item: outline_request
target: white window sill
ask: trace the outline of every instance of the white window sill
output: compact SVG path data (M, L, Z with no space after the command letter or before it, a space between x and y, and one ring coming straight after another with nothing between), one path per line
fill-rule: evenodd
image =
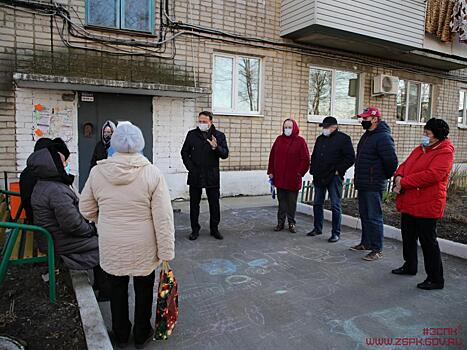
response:
M214 116L230 116L249 117L257 117L264 118L264 115L262 114L255 114L243 113L225 112L219 112L213 111Z
M410 121L396 121L397 126L398 125L402 125L417 126L425 126L426 124L426 123Z
M459 124L458 123L458 128L461 129L467 129L467 125Z
M359 125L360 127L361 123L356 119L340 119L336 118L338 122L338 125ZM307 121L310 123L318 123L316 124L322 123L322 122L325 117L325 116L322 117L308 116Z

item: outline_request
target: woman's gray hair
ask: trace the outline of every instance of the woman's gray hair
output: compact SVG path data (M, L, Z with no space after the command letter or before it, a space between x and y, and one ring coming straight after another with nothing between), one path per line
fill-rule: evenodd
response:
M123 123L119 123L112 136L111 141L111 146L115 152L122 153L138 153L143 150L145 145L145 141L142 133L140 129L136 126L129 122L125 122Z

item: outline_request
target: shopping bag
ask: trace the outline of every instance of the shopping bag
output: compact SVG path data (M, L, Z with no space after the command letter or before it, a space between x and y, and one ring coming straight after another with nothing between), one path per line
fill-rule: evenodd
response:
M177 321L179 312L178 303L178 297L177 282L171 269L168 262L164 261L161 267L158 291L156 312L155 335L155 339L160 340L166 340L172 333Z

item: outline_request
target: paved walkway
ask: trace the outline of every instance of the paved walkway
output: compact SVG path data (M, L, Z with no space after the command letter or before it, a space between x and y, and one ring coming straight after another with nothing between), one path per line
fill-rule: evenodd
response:
M202 229L200 238L193 243L186 238L190 232L188 204L182 201L173 205L182 211L176 214L176 259L172 265L179 283L180 303L180 317L173 336L167 341L158 341L150 344L147 349L211 349L215 350L242 349L340 349L467 349L467 261L443 255L446 285L442 291L424 291L416 288L416 284L425 279L421 255L418 276L412 277L391 275L390 270L401 265L402 247L398 241L385 240L384 260L376 262L361 261L362 254L347 250L349 246L359 242L360 232L344 227L341 242L329 245L327 233L319 237L307 237L303 235L312 227L312 218L298 214L298 233L294 235L285 231L277 233L272 230L276 222L276 209L270 197L240 197L222 200L222 223L220 228L225 237L222 242L209 237L207 206L204 202L201 218ZM456 337L466 345L448 347L396 346L397 338L430 338L423 335L423 328L454 328L460 326ZM394 337L394 345L366 347L366 338ZM100 305L106 324L110 329L110 315L108 302ZM324 231L329 233L330 229L328 222Z

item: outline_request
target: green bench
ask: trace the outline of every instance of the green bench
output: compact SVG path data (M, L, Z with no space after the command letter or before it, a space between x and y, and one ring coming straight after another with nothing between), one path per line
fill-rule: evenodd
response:
M14 218L11 215L10 197L20 197L19 193L10 191L0 190L0 233L3 243L2 256L0 266L0 284L3 283L9 264L14 265L48 262L49 284L49 298L51 303L55 303L56 299L55 266L55 260L53 239L51 234L45 229L41 227L33 225L29 225L21 223L20 215L22 210L22 206L19 207ZM34 237L37 233L45 235L47 239L48 249L47 254L43 254L39 251L34 249Z

